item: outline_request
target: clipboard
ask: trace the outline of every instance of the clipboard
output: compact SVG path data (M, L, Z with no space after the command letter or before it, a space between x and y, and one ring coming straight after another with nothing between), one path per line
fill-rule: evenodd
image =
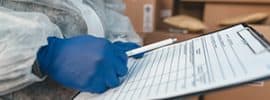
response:
M259 81L270 79L270 75L267 75L267 76L259 78L254 79L247 81L243 82L239 82L239 83L226 86L224 86L216 88L211 89L207 89L200 91L195 92L182 95L170 97L164 98L161 99L171 99L185 97L197 95L201 95L206 94L212 92L220 91L226 89L231 88L242 85L254 82ZM253 52L255 53L270 52L270 45L269 41L266 40L263 35L258 32L254 29L246 24L236 24L238 25L234 25L230 27L224 28L220 30L213 32L211 32L208 34L205 35L213 34L217 32L231 28L235 26L242 25L245 27L243 30L241 30L238 32L237 33L241 32L242 31L247 31L253 34L251 35L254 36L265 48L265 50L258 52ZM73 99L77 97L80 93L77 94L77 95L73 97ZM204 34L203 36L205 36Z
M200 96L206 94L220 91L233 88L236 87L242 86L243 85L250 84L255 82L269 80L270 78L270 76L266 76L268 77L264 77L262 78L256 79L246 82L244 82L237 84L229 86L226 86L210 90L207 90L198 92L185 95L178 96L169 98L166 99L174 99L187 97L194 96ZM265 37L265 36L257 31L252 27L245 23L241 23L241 25L243 25L246 29L247 30L253 33L252 35L258 39L263 46L265 46L266 50L262 52L270 52L270 43ZM239 25L240 24L235 24L237 25L234 25L220 29L221 30L214 31L206 34L200 35L203 36L204 36L208 34L214 34L216 32L223 30Z

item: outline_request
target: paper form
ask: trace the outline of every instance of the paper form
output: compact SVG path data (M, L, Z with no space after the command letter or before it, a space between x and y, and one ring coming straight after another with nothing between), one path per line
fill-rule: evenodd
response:
M117 88L112 89L101 95L92 95L89 93L80 93L74 100L125 100L158 99L180 96L192 93L197 93L199 92L237 84L263 77L270 76L270 54L266 47L249 31L242 25L238 25L215 33L190 40L172 45L157 49L153 51L146 53L144 58L136 60L134 59L129 59L128 65L129 69L129 73L122 85Z

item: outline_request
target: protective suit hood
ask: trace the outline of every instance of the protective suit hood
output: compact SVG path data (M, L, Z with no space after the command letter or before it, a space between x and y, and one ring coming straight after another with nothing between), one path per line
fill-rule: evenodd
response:
M135 32L128 17L123 14L125 7L123 0L4 0L2 2L2 6L8 8L18 11L33 12L39 12L43 13L49 17L51 21L57 25L61 30L65 38L66 37L71 37L87 33L96 36L100 37L104 37L112 41L121 41L125 42L125 41L137 43L142 45L142 40Z

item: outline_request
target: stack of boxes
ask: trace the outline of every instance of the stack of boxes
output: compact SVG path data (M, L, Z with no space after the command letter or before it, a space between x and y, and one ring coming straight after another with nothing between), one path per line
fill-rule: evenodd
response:
M126 14L131 20L136 31L139 32L153 32L157 30L167 28L168 26L162 22L163 19L167 17L173 16L174 0L125 0L126 6Z

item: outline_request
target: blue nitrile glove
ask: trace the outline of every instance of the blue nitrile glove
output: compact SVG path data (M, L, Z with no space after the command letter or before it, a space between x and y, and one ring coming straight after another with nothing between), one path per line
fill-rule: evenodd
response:
M114 88L120 84L119 77L122 77L128 73L127 64L127 56L124 52L120 51L110 42L108 40L87 35L82 35L84 36L80 36L68 39L61 39L54 37L48 37L48 45L43 47L39 50L37 59L39 63L41 71L46 74L53 79L64 86L83 91L95 93L101 93L105 91L110 88Z
M127 52L127 51L141 47L140 45L130 42L115 42L113 43L116 47L117 48L121 51L123 52ZM143 57L144 53L142 53L138 54L131 57L138 59Z

